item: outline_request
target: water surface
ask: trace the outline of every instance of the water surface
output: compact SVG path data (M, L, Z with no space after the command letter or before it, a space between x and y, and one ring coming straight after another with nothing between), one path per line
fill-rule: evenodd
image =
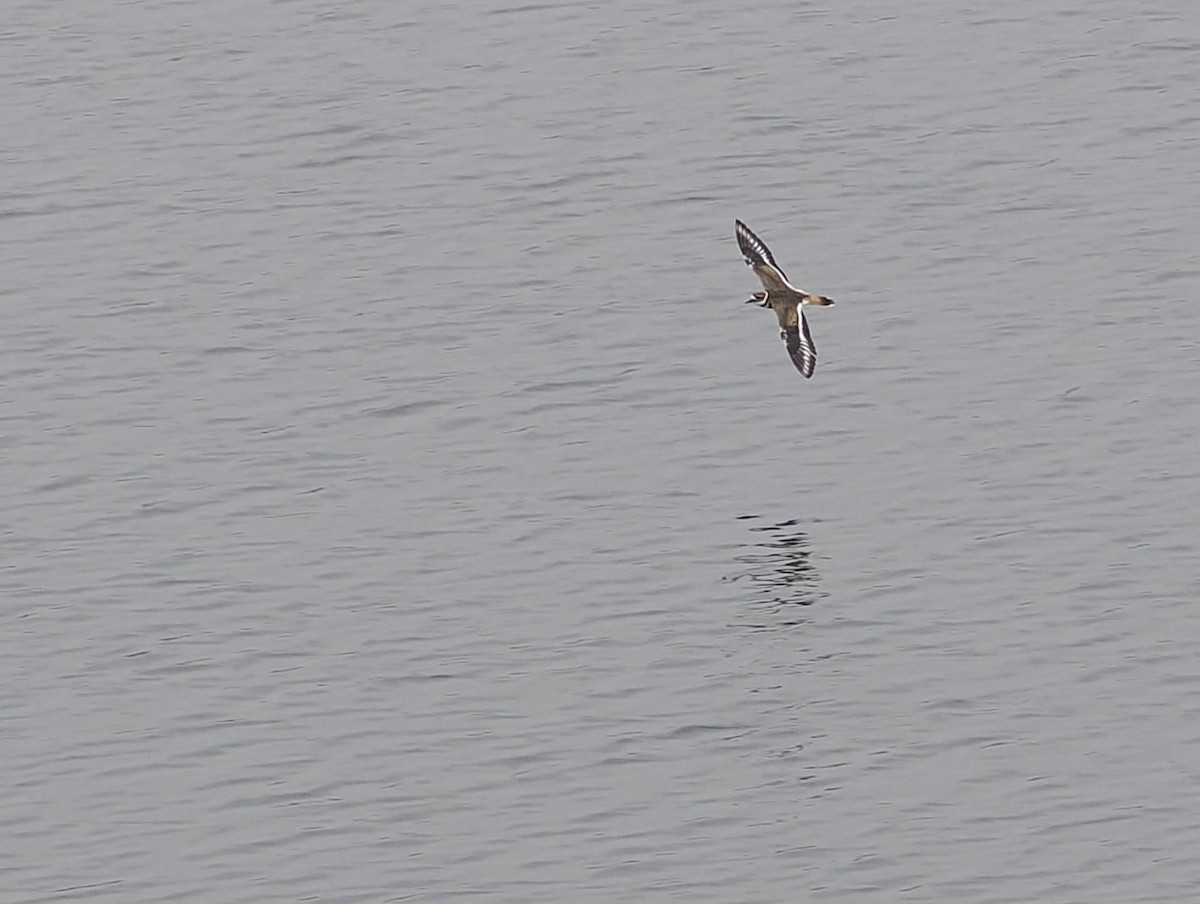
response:
M0 38L5 150L2 382L4 641L0 642L6 851L0 901L787 901L1120 902L1190 900L1200 879L1200 679L1196 677L1200 403L1198 13L1189 4L1056 0L1023 17L982 4L667 4L223 3L78 8L16 5ZM770 314L741 304L757 286L732 240L735 216L759 231L794 281L839 302L810 316L821 360L811 382L792 370Z

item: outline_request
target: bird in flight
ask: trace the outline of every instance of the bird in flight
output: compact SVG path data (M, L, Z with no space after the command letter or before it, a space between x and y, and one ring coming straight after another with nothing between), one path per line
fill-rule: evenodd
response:
M803 305L826 306L835 304L831 298L807 293L790 284L765 243L759 238L740 220L735 220L735 235L747 265L753 269L766 291L755 293L746 303L757 303L764 308L769 307L775 311L787 350L795 366L805 378L811 378L816 365L817 352L802 309Z

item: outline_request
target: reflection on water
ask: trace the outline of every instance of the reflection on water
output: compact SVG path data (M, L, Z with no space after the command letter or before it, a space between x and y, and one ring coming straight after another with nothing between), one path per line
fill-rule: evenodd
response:
M727 582L745 582L756 595L756 605L772 613L783 613L791 607L812 605L821 595L818 586L820 578L813 563L808 534L799 528L795 519L782 522L750 526L750 531L759 535L754 542L743 545L745 551L734 558L741 567L738 572L726 577ZM742 515L738 520L748 521L757 520L758 515Z

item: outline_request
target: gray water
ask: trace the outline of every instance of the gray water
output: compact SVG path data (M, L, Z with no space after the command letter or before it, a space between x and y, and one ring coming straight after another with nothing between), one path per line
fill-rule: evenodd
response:
M1018 16L997 3L600 3L152 1L132 4L11 3L0 36L3 154L0 372L3 491L0 901L6 902L1035 902L1193 902L1200 882L1200 242L1200 6L1184 0L1046 0ZM735 216L758 230L794 281L839 302L809 315L821 359L811 382L791 368L770 313L741 304L758 285L732 240Z

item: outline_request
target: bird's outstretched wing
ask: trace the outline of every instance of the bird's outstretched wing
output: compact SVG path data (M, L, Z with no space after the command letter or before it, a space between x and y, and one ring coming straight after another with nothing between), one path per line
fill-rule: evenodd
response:
M768 247L741 220L735 220L735 236L746 263L755 271L767 292L778 291L791 288L784 273L775 261Z
M798 324L790 324L784 328L783 335L789 355L797 369L805 378L811 378L815 369L817 357L816 348L811 336L807 322L802 311L798 311Z

